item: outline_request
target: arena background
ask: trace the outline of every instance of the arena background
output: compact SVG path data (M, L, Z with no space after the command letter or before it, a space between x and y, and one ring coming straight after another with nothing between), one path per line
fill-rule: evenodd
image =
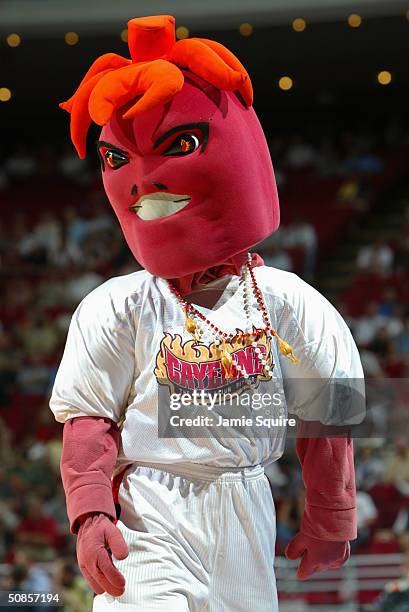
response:
M367 379L378 382L409 378L409 52L409 7L403 2L368 0L354 3L338 0L227 0L127 1L2 0L0 7L0 199L1 205L0 270L3 289L0 311L0 590L52 591L64 593L65 611L91 610L92 595L76 569L74 540L69 533L59 469L62 426L55 422L47 403L72 312L81 299L107 278L137 270L101 188L95 144L97 130L90 131L88 160L79 161L69 140L68 117L57 104L69 96L91 62L107 50L127 55L125 22L131 17L172 12L177 18L178 36L209 36L227 45L247 66L255 88L255 107L265 130L277 176L282 210L282 229L258 248L267 264L296 272L323 292L345 316L359 346ZM278 527L276 567L282 610L385 610L392 612L409 610L409 449L407 428L397 435L389 425L397 409L406 414L409 402L403 393L392 400L386 395L372 407L374 436L355 441L359 533L350 562L341 570L319 574L307 582L296 581L294 564L283 557L283 549L298 528L303 502L303 487L291 440L283 458L269 472L277 507Z

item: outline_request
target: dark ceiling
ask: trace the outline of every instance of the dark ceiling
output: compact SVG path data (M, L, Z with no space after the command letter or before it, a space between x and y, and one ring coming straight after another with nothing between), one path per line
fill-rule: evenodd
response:
M242 37L238 31L197 32L191 31L189 35L214 38L229 47L245 64L252 78L255 91L255 108L269 127L276 127L284 116L284 121L308 120L309 113L346 112L353 114L364 114L368 104L384 109L409 107L409 21L403 17L365 20L359 28L353 30L344 22L310 24L303 33L296 33L288 26L262 28L257 26L249 38ZM69 97L94 59L100 54L111 51L128 56L127 44L120 41L119 33L114 37L82 37L77 45L69 47L62 37L43 39L25 37L18 48L9 48L3 39L0 44L0 87L8 87L12 92L12 99L6 103L0 103L0 119L2 124L3 142L17 132L27 135L34 127L33 138L49 139L49 134L59 133L65 140L68 121L56 104ZM379 70L389 70L393 77L392 84L382 87L377 82L376 77ZM295 82L291 91L281 91L277 85L278 78L288 74Z

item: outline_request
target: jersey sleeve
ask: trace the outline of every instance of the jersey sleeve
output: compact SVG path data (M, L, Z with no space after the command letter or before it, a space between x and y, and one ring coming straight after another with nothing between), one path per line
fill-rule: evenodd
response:
M63 423L74 417L87 416L108 418L115 422L120 421L128 398L135 372L135 335L132 322L127 315L116 312L113 301L107 293L104 284L89 294L81 303L72 316L63 356L53 386L50 402L50 407L57 421Z
M296 281L295 290L284 306L280 324L279 333L292 347L299 363L293 363L285 357L280 358L284 390L288 411L307 421L318 421L323 424L337 426L358 424L363 421L365 409L364 375L358 350L349 328L341 316L328 300L312 287L294 275Z

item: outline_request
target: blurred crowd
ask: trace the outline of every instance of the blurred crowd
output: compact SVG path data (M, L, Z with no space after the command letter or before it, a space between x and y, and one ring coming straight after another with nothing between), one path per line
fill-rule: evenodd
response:
M409 579L409 443L407 439L398 437L393 445L386 446L381 438L355 440L355 466L356 472L358 539L352 542L352 552L364 554L403 553L407 575ZM304 495L299 468L295 456L287 452L280 461L272 465L269 471L269 477L273 487L277 513L277 535L278 549L281 553L289 541L297 532L303 509Z
M22 144L16 147L0 167L0 198L6 211L0 227L0 270L6 289L0 309L0 590L63 591L69 612L90 609L90 592L75 567L75 540L70 536L59 472L62 426L56 422L48 406L48 399L65 341L71 314L82 298L108 278L138 270L138 265L128 251L118 224L101 189L99 173L90 162L79 160L68 146L60 155L46 146L38 152ZM407 282L409 263L409 217L396 246L381 242L363 245L357 257L355 275L372 273L382 277L381 297L365 302L362 314L350 314L347 302L340 301L337 306L347 321L361 350L365 372L368 377L381 380L407 377L409 372L409 294ZM403 552L409 578L409 447L405 438L386 444L380 437L370 441L356 440L356 462L359 536L353 547L355 552ZM364 215L370 205L370 177L382 172L384 161L367 138L349 136L340 148L325 138L319 145L297 136L287 141L271 140L270 144L280 191L284 193L294 173L313 167L318 177L336 176L340 181L336 196L341 206L347 204ZM262 244L260 251L267 265L296 272L310 282L314 281L320 257L320 236L313 222L300 212L270 240ZM277 547L280 554L298 529L303 505L303 488L294 449L290 444L281 462L272 465L269 472L277 507ZM36 200L36 185L46 189L50 183L55 187L52 201ZM374 423L385 433L386 422L385 407L374 406ZM63 191L75 185L76 201L68 202ZM21 200L8 198L13 191L22 194ZM44 569L52 561L52 574ZM392 143L396 135L392 129L389 138ZM302 251L299 259L292 254Z

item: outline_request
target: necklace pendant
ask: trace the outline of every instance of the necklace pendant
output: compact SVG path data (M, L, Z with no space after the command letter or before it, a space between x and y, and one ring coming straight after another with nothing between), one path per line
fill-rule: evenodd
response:
M231 355L228 351L226 347L225 343L223 343L223 347L221 351L221 358L220 358L224 373L224 375L226 379L230 379L234 377L233 370L233 360Z
M278 334L275 334L279 347L280 350L283 355L290 359L290 360L293 364L297 364L299 362L298 358L294 355L292 347L285 341L278 336Z
M185 316L185 327L187 331L193 335L195 335L197 331L197 326L195 322L188 314L187 310L186 309Z

